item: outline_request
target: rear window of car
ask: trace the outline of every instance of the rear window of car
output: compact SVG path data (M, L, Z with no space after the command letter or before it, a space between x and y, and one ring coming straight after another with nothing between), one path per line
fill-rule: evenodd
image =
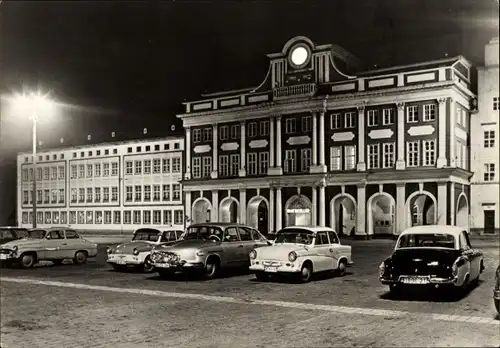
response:
M0 229L0 238L3 239L14 238L13 231L9 229Z
M158 236L160 232L160 231L153 229L140 229L135 232L132 240L138 240L155 241L155 243L158 239Z
M409 234L401 236L398 243L397 247L400 248L427 247L450 248L455 248L455 238L452 234L430 233L424 234Z

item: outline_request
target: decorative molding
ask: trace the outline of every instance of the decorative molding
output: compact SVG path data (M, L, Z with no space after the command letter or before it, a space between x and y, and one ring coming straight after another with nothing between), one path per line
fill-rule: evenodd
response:
M336 142L344 141L348 141L352 140L355 136L356 135L352 132L341 132L339 133L334 133L331 137L332 140Z
M345 83L331 86L331 91L334 92L353 91L356 89L356 85L353 81L352 83Z
M308 144L311 142L311 138L308 136L299 136L297 137L290 137L285 141L290 145L303 145Z
M248 102L251 103L255 103L263 101L268 101L269 99L269 95L265 94L264 95L250 96L248 98Z
M411 83L420 82L430 81L434 81L436 77L436 72L434 71L430 72L421 74L411 74L406 75L407 79L407 82Z
M405 104L405 102L398 102L397 105L398 110L404 110Z
M455 136L461 139L466 141L468 139L468 135L467 132L462 129L458 127L455 127Z
M392 137L394 133L392 129L388 128L389 129L383 129L371 130L368 134L368 136L372 139L385 139L390 138Z
M193 110L199 110L212 109L212 102L209 102L207 103L194 104L193 106Z
M233 151L238 149L240 145L236 142L231 142L233 143L225 143L221 145L221 150L224 151Z
M194 147L193 152L198 154L199 153L203 153L210 152L211 150L211 146L209 145L198 145Z
M422 126L414 126L409 128L407 132L411 136L430 135L434 133L435 129L435 127L431 125L426 125Z
M263 148L267 146L268 145L268 141L265 139L261 139L263 140L253 140L249 142L249 147L252 148Z
M393 76L394 77L389 77L381 79L376 79L368 81L368 88L373 88L389 86L393 86L395 83L395 77Z
M446 97L440 97L439 99L438 97L438 101L440 104L447 103L445 102L449 99Z
M365 107L363 104L362 106L358 106L357 108L358 112L363 113L365 111Z
M240 100L239 98L237 99L233 99L221 100L220 102L220 106L224 107L227 106L239 105L240 104Z

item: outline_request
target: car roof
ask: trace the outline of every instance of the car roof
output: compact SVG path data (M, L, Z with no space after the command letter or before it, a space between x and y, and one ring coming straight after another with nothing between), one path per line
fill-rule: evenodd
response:
M147 230L157 230L159 233L165 231L182 231L183 233L183 229L181 228L177 228L170 226L166 226L162 227L142 227L138 228L133 232L134 234L139 231L142 230L146 229Z
M228 227L245 227L255 229L254 227L247 225L238 223L218 222L209 222L205 223L198 223L188 226L188 228L193 227L203 227L201 226L217 227L221 228Z
M462 231L466 231L466 228L456 226L442 225L427 225L423 226L417 226L411 227L403 231L400 235L415 234L432 234L436 233L443 234L449 234L458 237Z
M70 227L64 226L51 226L53 227L41 228L31 228L30 231L37 230L51 231L58 230L56 231L65 230L74 230L74 231L76 230Z
M282 230L295 229L305 229L315 233L316 232L322 231L335 232L335 230L330 227L325 226L305 225L299 225L295 226L288 226L282 229Z

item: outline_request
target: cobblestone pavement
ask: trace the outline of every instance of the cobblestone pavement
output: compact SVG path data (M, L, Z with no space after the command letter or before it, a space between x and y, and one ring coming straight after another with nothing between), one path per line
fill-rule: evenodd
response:
M377 269L380 262L391 251L393 243L389 241L347 241L352 245L355 265L345 277L339 278L328 275L317 277L309 284L296 284L284 281L260 283L249 274L231 274L223 278L210 281L193 280L182 276L166 281L159 280L155 275L130 272L122 273L113 272L105 263L105 256L102 251L97 259L84 266L67 265L53 266L49 263L30 270L2 269L1 294L1 333L2 347L71 347L85 344L94 347L209 347L360 346L487 346L496 347L500 345L499 322L494 320L495 310L492 301L494 271L500 259L498 246L484 241L479 247L484 251L486 268L480 285L463 298L454 301L443 297L424 296L393 299L387 296L387 289L378 282ZM39 280L47 284L15 283L24 279Z

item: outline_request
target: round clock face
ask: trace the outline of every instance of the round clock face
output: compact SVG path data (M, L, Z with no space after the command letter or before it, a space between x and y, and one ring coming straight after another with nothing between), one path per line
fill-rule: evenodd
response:
M300 66L305 63L307 59L309 54L306 48L299 46L294 49L291 54L291 60L295 65Z

